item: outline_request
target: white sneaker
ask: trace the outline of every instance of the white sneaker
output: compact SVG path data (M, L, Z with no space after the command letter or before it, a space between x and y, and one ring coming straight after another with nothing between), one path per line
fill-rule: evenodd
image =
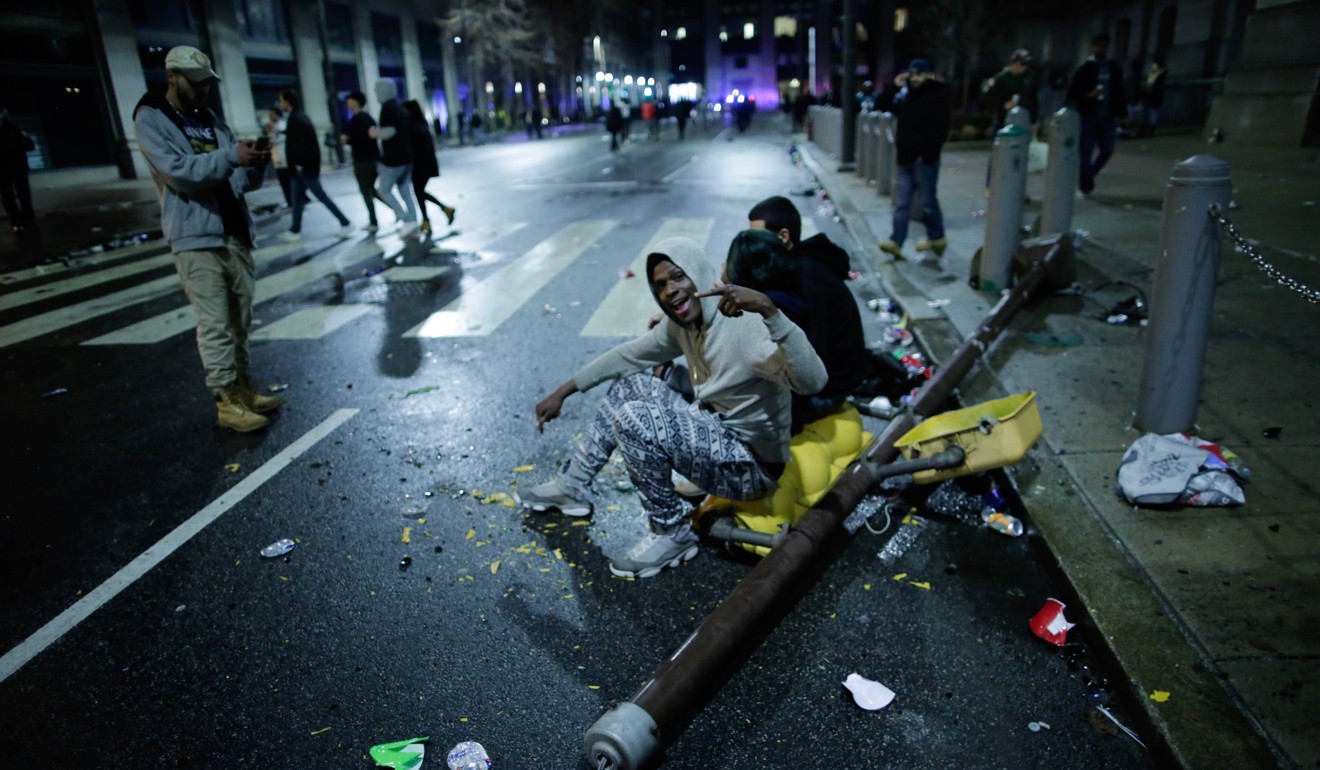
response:
M354 232L354 227L350 224L341 226L338 230L335 231L335 235L340 238L346 238L351 237Z
M660 573L666 567L675 568L695 557L698 552L698 538L686 520L666 530L658 532L653 529L631 547L625 556L611 559L609 569L616 576L632 578L650 578Z
M277 238L284 242L290 243L299 242L303 239L300 233L289 231L279 233Z

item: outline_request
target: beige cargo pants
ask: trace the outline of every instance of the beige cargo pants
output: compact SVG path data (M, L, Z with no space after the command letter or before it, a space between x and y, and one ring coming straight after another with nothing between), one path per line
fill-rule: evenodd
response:
M196 337L200 356L205 370L207 386L215 391L234 384L239 374L247 372L249 360L248 343L248 330L251 324L255 279L255 266L251 251L237 239L230 237L223 248L179 252L174 255L175 266L197 318Z

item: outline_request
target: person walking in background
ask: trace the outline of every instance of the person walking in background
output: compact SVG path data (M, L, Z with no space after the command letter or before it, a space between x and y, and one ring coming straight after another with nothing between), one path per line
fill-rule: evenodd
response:
M271 163L274 168L278 183L284 196L286 208L292 206L291 187L292 172L288 166L286 154L286 142L287 122L279 106L269 111L267 123L263 126L263 130L270 142Z
M432 229L425 205L428 201L440 207L450 225L454 222L455 208L448 206L424 190L429 179L439 176L439 168L433 139L428 123L419 103L415 100L409 100L402 105L410 118L409 135L414 162L411 176L414 192L420 209L422 222L421 231L429 233Z
M35 148L33 141L12 122L6 109L0 109L0 200L8 217L14 234L20 236L35 228L35 217L31 196L27 153Z
M250 385L248 340L254 291L253 222L243 194L262 185L270 152L257 149L253 141L236 142L232 131L205 103L218 76L205 53L188 45L171 49L165 59L168 90L164 95L147 93L134 108L135 133L153 176L161 203L162 231L172 250L176 269L197 319L197 345L206 373L206 385L214 392L219 426L244 433L265 427L269 420L263 415L281 407L281 399L256 393Z
M1117 63L1108 58L1109 34L1101 33L1092 38L1092 54L1074 73L1068 91L1067 102L1076 108L1081 118L1079 188L1081 193L1090 194L1094 189L1096 176L1112 156L1116 141L1118 120L1126 115L1127 105L1122 71Z
M1015 107L1020 107L1028 112L1033 126L1037 124L1040 116L1039 77L1032 65L1032 58L1028 50L1019 48L1012 52L1009 63L995 75L985 80L982 86L982 93L995 115L994 126L996 130L1006 125L1008 113Z
M948 90L944 82L936 76L929 60L919 58L911 61L906 71L899 74L894 81L899 90L894 96L892 110L896 117L895 142L897 181L890 239L879 245L880 250L897 258L902 258L901 248L908 234L911 204L917 188L921 191L926 238L916 244L917 251L932 251L937 260L947 246L941 209L936 196L941 150L950 130L951 116Z
M380 140L379 191L383 200L395 214L396 218L404 222L403 231L405 235L416 227L417 217L410 188L413 158L409 130L409 118L397 98L397 85L391 80L382 77L375 83L375 93L381 105L379 125L371 127L368 132L369 137ZM402 202L395 197L396 188Z
M1138 137L1149 137L1153 136L1164 100L1167 70L1157 61L1151 63L1144 78L1141 83L1140 94L1143 111L1142 122L1138 131Z
M611 137L611 144L610 148L611 152L618 152L620 149L620 139L624 126L624 121L622 112L617 102L611 104L606 117L605 126Z
M686 127L694 106L690 100L686 99L680 99L675 106L679 140L684 140Z
M346 238L351 232L349 220L325 192L320 182L321 153L315 128L310 119L302 109L299 94L290 88L281 91L279 96L281 108L287 115L288 128L285 147L292 176L290 194L293 200L292 228L279 236L283 241L292 242L300 240L302 220L309 192L326 207L342 226L336 234Z
M379 200L389 206L389 202L375 189L380 155L378 146L370 131L376 126L375 120L365 111L366 97L360 90L349 94L346 101L352 116L340 139L341 143L349 146L352 157L354 176L365 205L369 220L364 229L369 232L376 232L379 228L374 202Z

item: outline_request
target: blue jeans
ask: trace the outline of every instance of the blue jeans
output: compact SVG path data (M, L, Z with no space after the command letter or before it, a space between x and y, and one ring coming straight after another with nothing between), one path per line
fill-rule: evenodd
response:
M417 222L417 213L411 189L412 181L412 163L397 166L378 165L378 189L384 201L391 209L397 218L407 223ZM402 205L393 193L396 187L402 200Z
M1117 121L1111 117L1092 116L1082 118L1079 146L1080 153L1079 188L1083 193L1090 193L1094 188L1094 178L1109 160L1114 151L1117 132Z
M330 213L335 216L341 226L346 226L350 223L347 218L328 195L324 191L318 177L309 176L300 170L295 172L291 181L291 189L290 194L293 200L293 208L291 232L298 233L301 229L302 217L306 202L306 193L310 193L326 206Z
M912 165L897 165L897 189L893 198L895 207L893 217L891 240L901 247L907 236L912 201L915 190L919 188L922 193L922 215L928 238L933 241L943 238L945 234L941 210L936 196L939 168L939 162L928 163L918 158Z

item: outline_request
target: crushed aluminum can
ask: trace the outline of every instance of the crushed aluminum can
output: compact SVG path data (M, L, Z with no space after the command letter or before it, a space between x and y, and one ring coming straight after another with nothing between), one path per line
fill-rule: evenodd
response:
M261 549L260 554L266 558L275 558L288 553L295 547L294 541L285 537Z

